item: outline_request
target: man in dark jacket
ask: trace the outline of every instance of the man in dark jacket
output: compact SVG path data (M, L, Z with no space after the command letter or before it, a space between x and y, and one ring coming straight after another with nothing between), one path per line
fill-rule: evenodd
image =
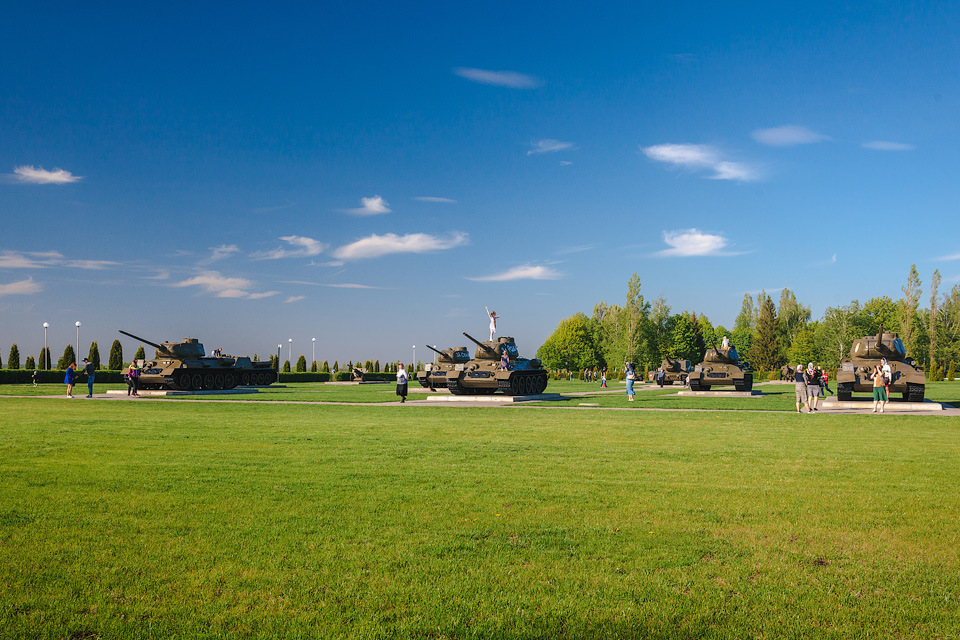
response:
M88 392L87 398L93 398L93 388L95 376L95 365L86 358L82 359L84 364L83 373L87 376Z

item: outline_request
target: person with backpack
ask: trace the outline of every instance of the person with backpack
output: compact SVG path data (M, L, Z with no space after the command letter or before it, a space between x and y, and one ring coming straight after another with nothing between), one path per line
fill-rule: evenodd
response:
M128 390L127 395L130 396L139 397L138 388L138 382L141 371L136 360L133 360L128 369L127 378Z

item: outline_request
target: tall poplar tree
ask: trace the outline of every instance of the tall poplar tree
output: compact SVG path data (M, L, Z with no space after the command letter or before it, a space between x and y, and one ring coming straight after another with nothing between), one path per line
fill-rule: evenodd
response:
M778 341L778 327L775 307L771 297L762 291L758 296L758 312L757 329L750 349L750 359L756 370L763 371L772 371L780 367L781 359Z
M914 341L916 332L914 326L914 320L916 316L920 297L922 293L920 277L915 264L910 267L906 284L901 289L904 295L900 302L899 310L900 322L900 335L908 355L914 356L915 348Z
M113 370L122 370L124 365L122 346L119 340L114 340L109 354L108 363L108 369Z
M10 349L7 361L7 369L20 369L20 356L18 347L17 343L13 343Z
M936 350L938 327L938 292L940 283L942 278L938 269L936 269L933 274L931 281L930 306L928 312L929 357L929 369L934 372L936 371Z

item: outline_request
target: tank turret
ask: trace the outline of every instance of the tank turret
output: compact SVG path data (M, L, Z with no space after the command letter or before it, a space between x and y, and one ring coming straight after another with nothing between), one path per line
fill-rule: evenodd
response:
M912 402L922 402L925 394L925 372L912 358L906 356L905 348L897 333L885 332L882 324L877 334L854 340L851 346L850 357L842 360L840 368L837 372L837 399L841 401L851 400L853 392L872 393L874 368L882 365L882 359L886 358L891 370L891 378L888 387L890 393L901 393L904 400Z
M466 363L471 359L466 346L453 347L442 350L438 350L428 345L424 346L438 354L436 364L426 364L424 369L417 372L416 377L423 388L447 388L447 377L450 372L455 370L455 366L459 363Z
M663 358L660 369L663 371L663 384L670 385L676 382L684 383L693 367L689 360L672 358ZM656 381L657 379L657 372L650 372L650 379Z
M203 345L197 338L187 338L179 342L166 342L156 343L119 329L120 333L156 348L155 358L144 363L140 373L139 386L144 389L167 389L194 390L231 389L239 385L269 385L277 380L277 373L268 362L252 361L249 357L219 356L206 356Z

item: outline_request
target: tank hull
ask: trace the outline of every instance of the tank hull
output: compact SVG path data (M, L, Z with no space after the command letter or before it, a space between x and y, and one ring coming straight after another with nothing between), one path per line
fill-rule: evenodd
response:
M495 341L481 342L464 333L478 347L474 358L464 363L457 363L446 375L446 387L453 395L487 395L499 391L507 395L533 395L543 393L548 383L548 374L538 359L520 358L515 343L512 337L502 337ZM507 359L506 368L503 368L502 357L505 353Z
M924 371L918 366L912 358L907 357L903 344L896 333L884 332L882 326L876 336L866 336L853 342L849 358L842 360L836 379L838 400L845 401L850 400L853 393L873 394L873 372L875 368L882 365L882 358L886 358L890 367L892 376L888 386L889 395L900 394L905 401L920 402L924 401L926 379Z
M694 367L688 378L688 383L691 390L708 390L714 386L734 386L736 391L752 391L753 381L752 372L741 362L732 349L708 349L704 361Z
M146 389L189 390L223 390L235 388L240 385L249 386L264 386L277 382L277 371L271 367L269 362L255 362L237 363L235 358L203 358L197 362L185 361L168 363L156 360L145 362L138 380L138 387Z

